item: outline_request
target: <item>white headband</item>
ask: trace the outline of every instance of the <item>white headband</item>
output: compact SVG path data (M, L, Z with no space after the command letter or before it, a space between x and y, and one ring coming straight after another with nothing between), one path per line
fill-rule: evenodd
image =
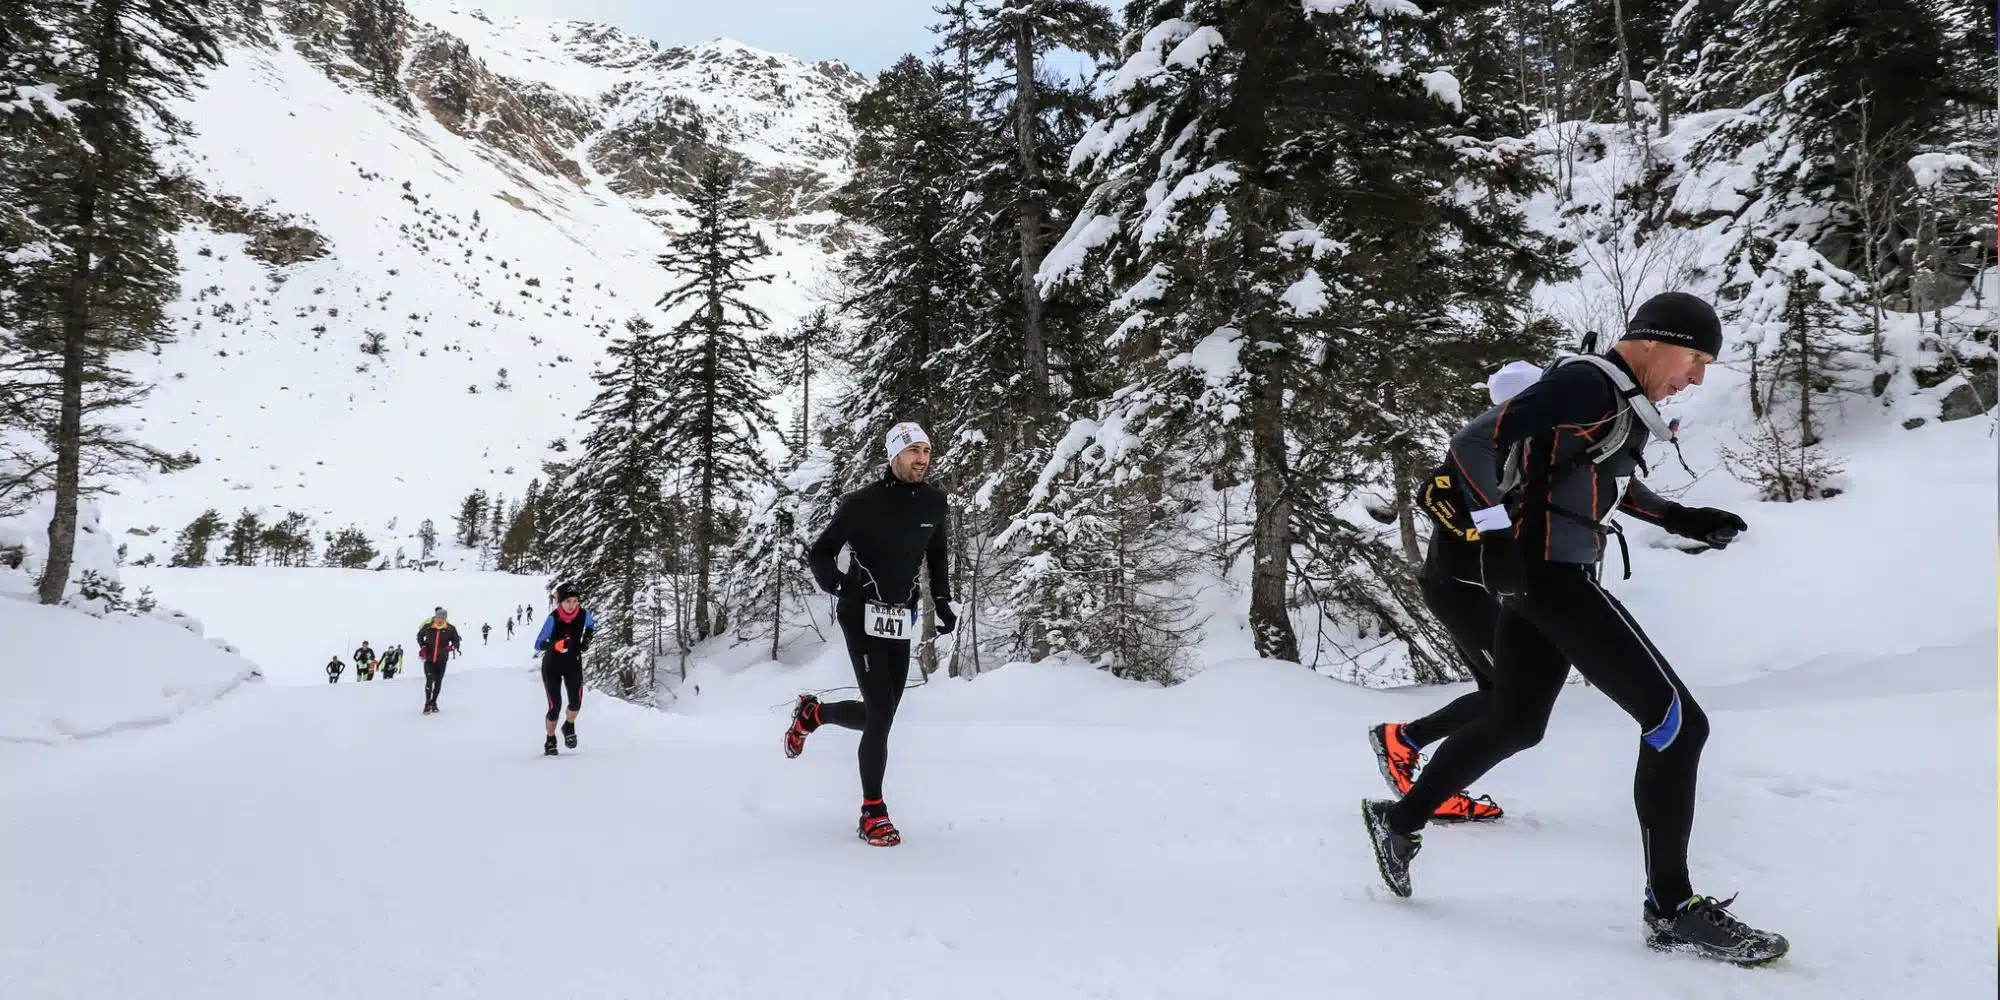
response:
M904 449L918 443L929 444L929 438L923 429L915 422L903 422L894 426L885 437L885 446L887 457L892 460Z

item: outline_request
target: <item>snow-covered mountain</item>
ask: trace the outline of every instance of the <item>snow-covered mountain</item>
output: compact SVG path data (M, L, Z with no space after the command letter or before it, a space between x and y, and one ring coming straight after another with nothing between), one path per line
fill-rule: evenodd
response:
M189 203L196 221L178 237L185 272L176 313L179 340L136 367L161 387L131 418L149 443L202 457L196 469L121 486L105 505L106 525L129 545L128 560L166 556L176 531L207 507L307 513L321 534L354 523L389 557L401 546L414 559L416 525L432 517L445 533L457 499L476 488L518 497L558 438L575 443L603 340L632 314L649 315L665 281L655 262L667 229L684 225L688 167L716 154L745 164L777 280L753 293L780 330L796 318L837 234L824 197L843 180L852 137L844 107L867 82L841 63L809 64L726 40L675 48L597 24L492 17L455 1L410 0L407 19L369 45L348 3L291 0L231 26L224 65L179 110L193 130L167 157L201 186Z

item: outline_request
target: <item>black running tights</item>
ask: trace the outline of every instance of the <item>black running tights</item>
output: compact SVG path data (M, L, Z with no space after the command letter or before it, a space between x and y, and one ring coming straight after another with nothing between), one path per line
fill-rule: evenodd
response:
M555 722L562 703L559 696L566 692L568 712L574 713L580 709L582 678L581 658L565 662L545 660L541 669L541 674L548 706L545 718L547 722Z
M1459 657L1472 673L1477 687L1425 717L1407 723L1402 730L1409 743L1420 748L1451 735L1481 715L1491 701L1491 651L1498 613L1497 602L1483 586L1450 576L1433 555L1420 578L1420 589L1427 607L1450 634Z
M858 754L864 801L879 801L882 797L882 783L886 768L888 735L907 680L911 642L867 636L863 620L863 604L858 601L841 600L837 603L836 617L841 627L862 699L821 704L819 714L820 722L862 731Z
M1623 605L1599 586L1589 566L1538 562L1528 565L1528 595L1502 603L1494 639L1494 693L1484 713L1441 743L1419 774L1415 785L1390 812L1390 826L1405 833L1418 830L1449 795L1469 787L1506 757L1539 744L1570 665L1634 719L1642 729L1633 787L1650 892L1661 906L1671 908L1692 895L1686 857L1693 816L1699 758L1710 728L1705 713Z
M439 662L424 661L425 689L425 698L426 704L435 704L439 695L445 670L445 663Z

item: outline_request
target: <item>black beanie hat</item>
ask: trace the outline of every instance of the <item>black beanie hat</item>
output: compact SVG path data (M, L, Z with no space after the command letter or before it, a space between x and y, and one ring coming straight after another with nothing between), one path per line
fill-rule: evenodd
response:
M560 585L557 591L557 598L558 602L574 597L580 598L580 593L576 587L568 584Z
M1721 323L1714 309L1702 298L1683 292L1666 292L1655 296L1640 305L1632 317L1622 338L1628 340L1657 340L1696 350L1715 358L1720 356L1722 345Z

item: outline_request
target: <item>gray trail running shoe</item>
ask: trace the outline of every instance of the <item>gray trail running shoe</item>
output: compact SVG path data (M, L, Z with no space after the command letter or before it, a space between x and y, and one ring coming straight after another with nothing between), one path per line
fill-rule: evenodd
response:
M1377 861L1379 873L1391 891L1399 897L1408 897L1413 894L1409 876L1409 864L1419 851L1422 841L1421 833L1404 834L1393 830L1389 824L1388 814L1395 803L1385 800L1363 800L1362 817Z
M1651 902L1644 904L1644 920L1647 931L1646 942L1653 950L1685 953L1745 966L1761 965L1778 959L1788 953L1789 943L1782 935L1751 927L1727 912L1735 897L1719 901L1697 894L1670 913L1660 913Z

